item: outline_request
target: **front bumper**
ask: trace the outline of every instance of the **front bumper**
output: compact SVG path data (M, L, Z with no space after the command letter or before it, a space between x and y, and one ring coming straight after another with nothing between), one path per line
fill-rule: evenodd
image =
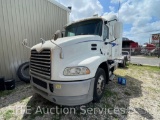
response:
M38 93L39 94L43 97L49 100L50 101L60 105L64 105L71 106L84 104L89 102L93 100L93 95L94 83L95 79L93 78L85 80L79 81L63 82L48 80L43 79L38 77L32 76L31 79L31 83L33 87L34 92Z

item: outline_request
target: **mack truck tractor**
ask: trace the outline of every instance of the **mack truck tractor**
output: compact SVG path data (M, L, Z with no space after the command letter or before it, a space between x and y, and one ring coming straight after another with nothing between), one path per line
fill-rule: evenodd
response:
M96 17L92 17L67 24L64 28L65 30L63 37L56 37L56 39L46 40L42 40L42 42L30 48L31 52L30 59L30 81L33 88L34 92L39 94L50 101L59 105L72 106L85 104L91 102L99 102L103 95L107 83L114 78L114 72L116 69L122 55L122 24L115 15L105 15L107 16ZM27 47L27 40L23 40L23 45Z

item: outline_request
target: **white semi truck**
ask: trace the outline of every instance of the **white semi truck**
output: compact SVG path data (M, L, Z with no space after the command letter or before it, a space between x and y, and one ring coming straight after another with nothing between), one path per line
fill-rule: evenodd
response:
M45 41L45 40L31 48L30 65L30 72L31 84L33 87L34 92L39 94L50 101L60 105L65 105L70 106L79 105L87 103L91 101L98 102L102 97L105 90L105 86L114 76L113 72L117 67L119 61L124 61L120 59L122 55L122 23L118 21L117 17L114 15L108 15L100 17L94 17L85 19L69 24L64 27L65 31L64 37ZM24 40L23 45L27 46L26 40Z

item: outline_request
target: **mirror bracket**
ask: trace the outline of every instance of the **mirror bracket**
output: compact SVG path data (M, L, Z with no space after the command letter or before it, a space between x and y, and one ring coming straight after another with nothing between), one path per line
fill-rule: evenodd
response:
M27 39L25 39L22 41L22 45L29 49L31 49L28 45L27 47L28 41L27 43Z
M104 21L105 24L109 23L107 22L109 21Z

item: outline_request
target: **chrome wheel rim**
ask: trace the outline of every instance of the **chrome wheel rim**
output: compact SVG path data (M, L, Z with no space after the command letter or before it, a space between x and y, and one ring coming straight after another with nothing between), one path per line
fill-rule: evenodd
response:
M100 95L102 94L105 84L104 86L104 76L102 75L100 76L99 76L97 84L97 94Z

